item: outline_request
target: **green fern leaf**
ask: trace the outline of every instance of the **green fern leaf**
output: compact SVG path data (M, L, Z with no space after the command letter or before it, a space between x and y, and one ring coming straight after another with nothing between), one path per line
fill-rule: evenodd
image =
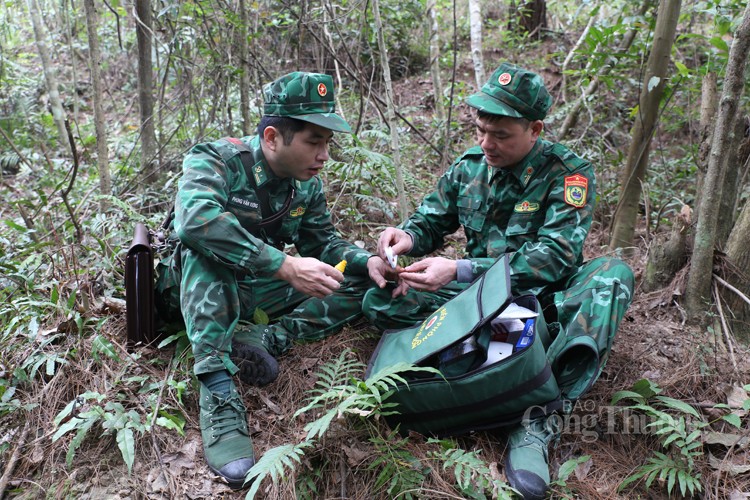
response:
M281 478L285 477L285 472L293 472L296 465L300 463L306 448L310 448L314 443L310 441L304 441L296 445L285 445L273 448L265 452L261 458L248 472L245 479L245 484L252 484L246 496L246 500L253 500L262 482L265 478L270 476L275 483Z
M134 462L135 452L135 440L133 430L128 427L117 430L116 438L117 443L128 469L129 474L132 474L132 467Z
M339 408L334 408L329 410L321 417L307 424L303 429L307 432L306 439L309 440L314 439L319 436L322 437L328 430L332 422L339 412Z
M90 429L98 420L98 418L90 418L83 421L83 422L78 428L76 435L71 441L70 445L66 454L66 464L68 468L70 468L76 451L81 445L85 439Z
M670 494L671 495L675 485L677 473L678 473L678 469L672 468L671 470L670 468L668 475L667 488L668 494Z
M694 407L682 401L672 398L664 396L657 396L655 399L661 402L665 406L676 410L680 412L685 414L689 414L701 420L701 416Z

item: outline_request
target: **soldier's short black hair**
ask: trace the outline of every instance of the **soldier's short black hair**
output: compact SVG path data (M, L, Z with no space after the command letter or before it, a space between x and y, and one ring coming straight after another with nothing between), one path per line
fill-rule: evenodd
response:
M486 111L477 110L477 114L478 118L484 119L490 122L499 120L505 118L511 119L520 124L527 130L531 122L527 119L522 117L520 118L516 118L500 115L484 112Z
M284 116L264 115L261 119L257 128L257 133L261 138L265 130L268 126L272 126L278 130L281 134L285 145L291 144L295 134L303 130L306 126L306 122L288 117Z

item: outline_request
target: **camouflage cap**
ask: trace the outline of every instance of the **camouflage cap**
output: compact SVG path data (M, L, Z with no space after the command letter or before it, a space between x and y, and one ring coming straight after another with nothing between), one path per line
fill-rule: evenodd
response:
M535 120L540 120L544 119L552 103L552 99L547 90L541 77L536 74L509 63L505 62L498 67L479 93L469 96L466 101L468 105L490 114Z
M334 131L351 133L351 128L347 122L335 113L334 92L333 78L325 74L301 72L294 72L283 76L263 87L264 100L264 114L272 116L284 116L313 123Z

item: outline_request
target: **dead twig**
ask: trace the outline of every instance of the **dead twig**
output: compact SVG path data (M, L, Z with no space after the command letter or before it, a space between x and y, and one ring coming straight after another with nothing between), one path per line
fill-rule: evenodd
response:
M17 443L18 443L7 465L4 473L0 481L0 499L4 497L5 490L14 470L20 456L21 449L25 446L25 442L30 429L29 421L27 419L22 431Z
M25 442L31 429L30 419L27 418L20 436L17 442L18 442L17 446L12 455L7 465L4 473L0 481L0 499L2 499L6 488L15 468L17 462L20 456L20 453L26 444ZM61 366L51 380L44 387L37 397L36 400L40 403L45 400L46 395L50 388L55 385L56 381L60 378L63 371ZM54 430L50 432L51 434Z
M68 195L74 184L77 175L79 164L78 155L71 129L68 120L65 120L65 126L73 157L73 169L69 185L61 194L64 203L71 217L71 221L75 226L78 239L78 243L83 241L83 232L79 223L75 216L75 213L70 204L68 199Z
M750 306L750 299L738 289L714 273L713 276L715 280L716 280L730 290L735 293L744 301Z
M718 286L714 281L714 292L715 298L725 340L735 372L735 373L739 373L738 365L737 364L734 353L734 348L733 343L727 322L723 310L721 303L721 299L718 288Z

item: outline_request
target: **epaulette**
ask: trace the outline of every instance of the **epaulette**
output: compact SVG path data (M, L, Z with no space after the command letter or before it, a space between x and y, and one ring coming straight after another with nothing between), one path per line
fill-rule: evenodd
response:
M458 162L467 157L476 156L483 156L484 154L480 146L473 146L464 152L456 161Z
M573 172L586 165L590 162L581 158L559 142L552 145L552 147L548 154L558 159L568 171Z
M212 145L221 156L223 161L227 162L232 158L244 151L250 151L246 145L239 139L230 137L225 137L214 142Z

